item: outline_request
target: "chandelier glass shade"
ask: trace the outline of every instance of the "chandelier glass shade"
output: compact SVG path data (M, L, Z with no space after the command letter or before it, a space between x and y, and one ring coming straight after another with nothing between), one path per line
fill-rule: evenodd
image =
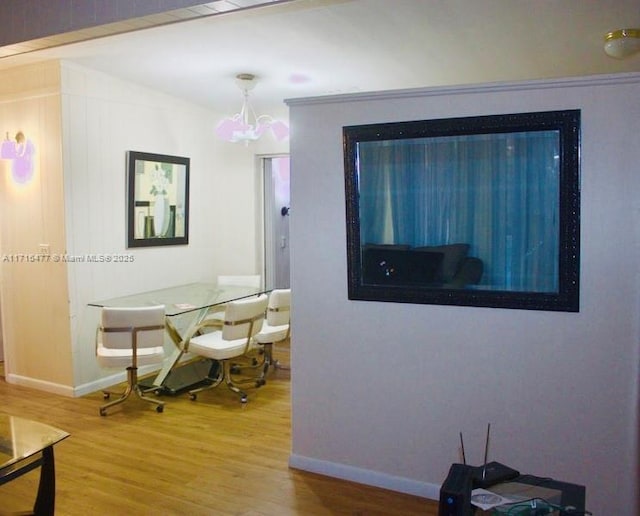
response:
M236 114L220 121L216 128L216 135L222 140L235 143L242 142L248 145L248 143L259 139L269 130L277 141L285 141L289 136L289 128L287 124L281 120L277 120L268 115L263 115L257 116L249 101L249 92L254 88L257 81L255 75L243 73L236 76L236 82L238 86L242 91L243 99L241 110Z

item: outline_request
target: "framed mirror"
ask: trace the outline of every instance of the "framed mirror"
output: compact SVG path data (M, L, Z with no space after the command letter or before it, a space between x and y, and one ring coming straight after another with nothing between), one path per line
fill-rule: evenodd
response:
M190 158L131 151L127 155L127 244L128 248L151 246L181 245L188 244L189 200L189 180Z
M580 158L580 110L567 110L375 124L343 127L345 174L349 299L361 300L579 312Z

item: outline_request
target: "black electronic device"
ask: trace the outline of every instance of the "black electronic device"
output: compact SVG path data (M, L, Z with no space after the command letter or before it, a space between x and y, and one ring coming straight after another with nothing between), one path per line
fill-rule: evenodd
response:
M518 471L505 465L495 461L487 462L490 434L490 424L488 424L485 445L483 466L471 467L473 469L472 478L472 488L487 488L493 485L515 479L521 474ZM460 433L460 440L462 456L464 464L466 466L466 458L462 433Z
M492 461L481 466L474 468L473 479L473 488L487 488L496 484L517 478L520 474L518 471L511 468L498 462Z
M473 478L475 467L454 463L451 466L447 477L440 490L439 510L438 516L473 516L473 508L471 504L471 494Z

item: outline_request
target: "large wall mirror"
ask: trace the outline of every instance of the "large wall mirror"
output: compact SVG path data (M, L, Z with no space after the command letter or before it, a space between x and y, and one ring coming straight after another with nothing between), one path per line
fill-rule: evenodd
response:
M577 312L579 308L580 110L568 110L350 126L343 129L345 170L349 299Z

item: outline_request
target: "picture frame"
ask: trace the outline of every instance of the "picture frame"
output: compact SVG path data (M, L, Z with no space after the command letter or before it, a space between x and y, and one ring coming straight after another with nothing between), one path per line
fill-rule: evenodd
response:
M127 188L127 248L158 246L187 245L189 236L189 190L190 158L184 157L135 151L127 151L126 156Z
M347 247L348 299L356 300L574 312L579 312L580 258L580 110L531 112L347 126L343 128Z

